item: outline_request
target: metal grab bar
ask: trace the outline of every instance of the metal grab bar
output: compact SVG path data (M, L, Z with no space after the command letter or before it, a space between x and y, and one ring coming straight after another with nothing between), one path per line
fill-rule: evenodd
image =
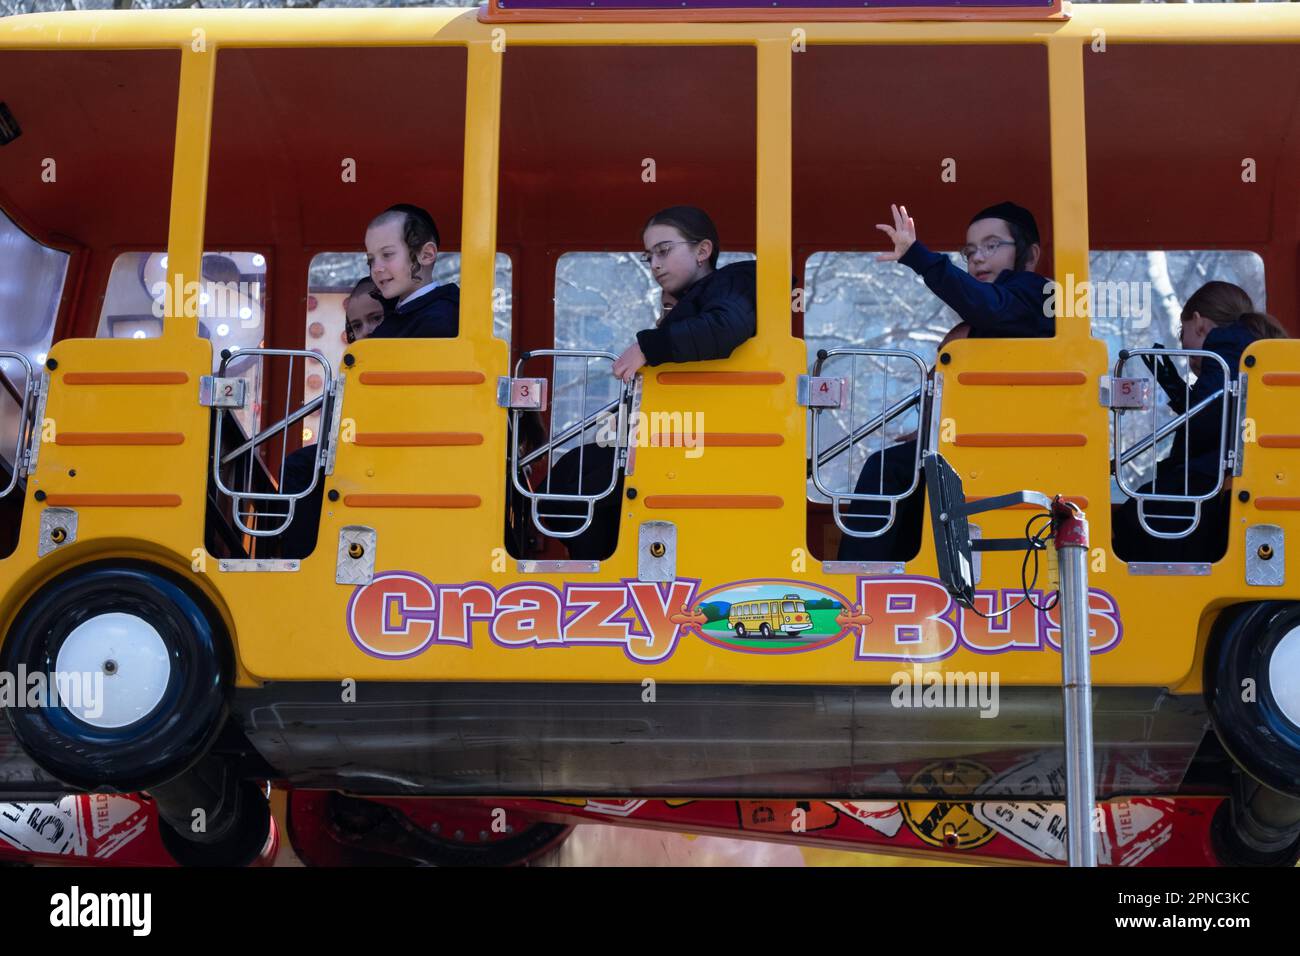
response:
M0 492L0 498L7 497L17 486L20 479L25 477L31 465L29 448L31 442L38 440L39 423L32 421L33 398L38 390L38 384L34 377L32 365L25 354L15 351L5 350L0 352L0 360L11 359L17 362L23 367L25 374L23 393L20 401L16 395L17 389L9 380L7 375L0 373L6 384L7 390L12 389L14 399L19 405L19 418L12 459L12 471L8 482Z
M519 453L521 408L511 408L512 439L510 449L511 482L515 491L529 502L533 525L545 536L562 539L574 538L585 532L594 520L596 502L612 493L617 485L627 443L626 435L632 390L628 383L619 382L619 396L557 433L550 434L544 444L521 459ZM578 494L568 494L549 491L554 469L554 453L557 447L576 436L580 437L616 408L619 412L612 465L607 486L594 494L581 491L586 443L579 443ZM514 377L520 378L526 361L549 357L559 359L572 358L608 360L612 364L618 360L618 354L603 350L540 349L523 353L515 364ZM520 481L524 466L544 456L548 463L545 488L537 491ZM571 502L583 505L580 514L557 514L542 510L543 501L550 505ZM584 362L578 411L585 409L589 376L589 362ZM558 530L545 524L547 519L578 522L573 530ZM549 385L554 394L557 363L553 363ZM551 424L555 424L554 411Z
M616 409L620 405L622 398L611 401L581 421L570 426L545 444L531 452L519 461L519 466L524 467L543 455L548 454L556 447L576 435L584 432L595 424L600 417Z
M325 396L321 395L315 398L277 423L258 433L230 452L222 458L221 464L228 464L233 460L252 448L268 439L294 423L309 415L323 404Z
M224 376L231 362L268 356L289 357L285 403L287 408L293 382L293 359L298 358L319 363L324 373L325 387L321 396L312 400L268 428L259 432L224 457L220 453L223 424L231 409L220 409L216 418L212 455L214 484L218 491L232 500L232 520L240 531L253 537L271 537L284 533L294 518L296 501L311 495L319 483L321 466L329 460L336 437L333 433L333 409L338 391L331 364L321 353L310 350L255 348L223 353L218 375ZM314 411L316 407L323 407L321 422L331 422L331 432L323 435L317 446L309 484L301 491L283 492L287 456L287 427ZM222 477L222 466L245 454L249 459L247 483L251 485L253 449L275 435L283 435L280 463L275 492L240 491L227 487ZM285 502L286 512L245 510L245 502ZM256 516L276 519L277 523L267 528L253 528L242 519Z
M907 397L898 401L884 412L867 422L851 435L841 438L831 445L818 456L817 464L819 467L831 461L849 448L922 401L922 390L917 388Z
M815 463L811 469L811 479L816 490L831 500L833 521L845 535L857 538L875 538L884 535L894 525L897 515L897 503L915 492L919 486L922 443L920 435L924 422L918 428L918 439L913 447L911 481L907 488L898 492L885 493L884 438L882 433L878 453L881 457L878 489L876 493L832 490L824 483L821 468L903 413L921 404L927 389L928 368L920 358L910 351L894 349L836 348L819 352L812 371L812 377L820 377L826 361L836 356L869 357L884 360L882 395L888 395L889 377L888 359L905 359L914 366L918 384L903 398L889 405L881 412L822 451L818 451L821 414L831 409L824 407L813 407L810 434ZM845 502L869 502L887 504L887 514L848 514L844 512ZM848 527L846 519L880 524L865 531ZM853 415L853 399L849 399L849 416Z
M1122 378L1125 365L1133 358L1143 356L1196 358L1216 362L1221 369L1225 386L1162 426L1156 426L1157 403L1151 403L1151 432L1128 449L1122 449L1120 423L1124 408L1112 408L1112 432L1116 453L1113 470L1118 487L1127 497L1136 501L1138 523L1149 536L1165 540L1184 539L1198 528L1201 520L1201 503L1217 496L1224 486L1224 469L1231 463L1228 447L1230 404L1235 405L1231 419L1239 424L1243 411L1241 386L1234 380L1226 361L1216 353L1205 350L1149 348L1121 350L1113 370L1116 378ZM1129 486L1123 467L1143 452L1153 449L1156 443L1179 428L1184 429L1182 494L1158 494L1154 481L1148 493ZM1214 486L1203 493L1192 493L1190 468L1191 419L1216 402L1220 402L1219 423L1218 464ZM1147 505L1152 502L1182 503L1191 506L1188 513L1147 513ZM1150 525L1151 520L1176 524L1174 531L1158 531ZM1191 386L1184 380L1185 403L1190 404Z
M1119 465L1127 464L1130 460L1186 423L1194 416L1222 397L1225 393L1223 389L1219 389L1183 414L1179 415L1161 427L1153 434L1143 438L1122 454Z

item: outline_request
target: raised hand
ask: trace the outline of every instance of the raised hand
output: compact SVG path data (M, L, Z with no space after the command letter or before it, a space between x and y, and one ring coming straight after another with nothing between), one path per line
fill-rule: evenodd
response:
M891 210L894 222L893 226L885 224L877 224L876 228L886 233L894 244L894 248L892 252L881 253L876 256L876 261L898 261L907 251L916 240L916 230L914 220L909 217L905 206L891 205Z

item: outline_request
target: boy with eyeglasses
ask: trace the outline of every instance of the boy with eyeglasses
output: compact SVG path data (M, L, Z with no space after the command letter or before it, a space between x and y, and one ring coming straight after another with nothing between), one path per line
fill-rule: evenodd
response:
M1049 279L1034 272L1041 256L1040 238L1034 217L1026 208L1004 201L977 212L970 221L962 254L968 264L966 273L954 266L947 256L931 251L917 239L915 223L904 206L891 206L893 225L876 224L893 241L894 250L876 256L878 261L897 261L919 274L929 289L958 314L961 321L941 342L940 350L955 338L1052 337L1055 331L1054 310L1047 305ZM842 537L837 557L844 561L903 560L910 558L919 544L923 507L923 485L898 503L894 523L884 534L874 538L858 538L846 534ZM900 493L912 484L916 449L914 438L869 456L855 486L854 494ZM889 511L886 502L856 501L848 508L846 524L857 531L875 530Z
M1010 202L1003 202L977 212L968 226L965 246L960 250L967 263L966 273L953 266L947 256L933 252L917 239L915 223L904 207L891 206L894 225L878 224L894 243L893 251L878 256L877 261L898 261L920 275L928 287L970 327L970 338L1023 337L1051 337L1054 333L1054 314L1046 307L1048 278L1033 272L1041 256L1040 238L1034 217L1027 209Z

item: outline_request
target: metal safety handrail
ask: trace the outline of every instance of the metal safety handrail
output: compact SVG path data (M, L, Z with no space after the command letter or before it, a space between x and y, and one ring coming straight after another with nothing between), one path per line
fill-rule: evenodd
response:
M1178 428L1184 426L1193 417L1221 398L1225 394L1223 389L1218 389L1208 397L1160 427L1154 434L1145 436L1128 449L1124 451L1120 458L1119 464L1123 465L1128 463L1139 454L1145 451L1152 445L1162 440Z
M311 494L318 485L322 467L333 461L333 443L337 440L335 407L339 387L328 359L319 352L293 349L251 348L232 352L223 352L218 374L224 376L231 361L268 356L288 357L286 406L293 386L293 362L295 358L318 362L323 368L326 386L323 394L267 428L260 431L225 456L221 456L223 421L234 409L222 408L217 410L212 454L214 483L218 491L232 499L232 520L240 531L254 537L271 537L284 533L295 516L295 503ZM283 435L276 489L283 489L287 449L287 427L313 411L316 407L322 407L321 423L330 422L329 430L322 434L313 460L312 477L306 488L295 492L262 492L240 491L227 487L221 475L222 466L244 454L248 455L248 480L251 485L252 463L256 448L279 433ZM285 502L285 512L244 511L244 502ZM244 517L256 515L265 519L277 519L268 527L254 528L244 522Z
M908 396L891 405L887 410L869 421L859 428L851 435L847 435L833 443L817 456L817 466L824 465L836 458L851 446L856 444L921 402L923 394L921 389L916 389Z
M833 521L844 534L856 538L874 538L882 536L892 528L896 520L898 502L914 493L921 483L920 467L923 443L919 434L913 449L912 480L906 490L888 494L884 492L884 461L885 445L883 429L886 424L921 403L926 392L928 368L920 358L910 351L895 349L845 348L819 350L811 372L814 378L821 376L826 363L837 356L868 357L883 359L905 359L915 365L920 383L906 396L893 404L819 453L820 421L822 413L833 409L813 406L810 430L812 452L816 462L810 473L815 489L831 500ZM881 464L878 493L841 492L828 487L821 474L821 467L873 433L880 433ZM888 514L844 514L845 502L878 502L888 506ZM845 518L879 523L879 527L861 530L848 527ZM882 392L888 394L889 372L886 364Z
M1203 503L1218 496L1224 486L1224 472L1233 466L1236 450L1229 451L1228 441L1230 421L1236 420L1239 429L1244 408L1239 381L1233 381L1227 362L1217 353L1201 349L1138 348L1121 350L1114 368L1115 378L1122 378L1125 366L1130 360L1144 356L1197 358L1216 362L1221 369L1225 386L1190 408L1191 384L1184 380L1184 411L1162 426L1157 424L1158 402L1150 401L1151 431L1130 448L1121 448L1121 417L1126 409L1118 407L1112 408L1112 422L1115 450L1114 474L1120 491L1137 503L1137 519L1143 530L1150 536L1166 540L1182 539L1193 533L1200 524ZM1145 492L1131 486L1125 475L1124 466L1180 428L1184 430L1183 453L1183 490L1181 494L1160 493L1158 478L1153 477L1151 491ZM1195 493L1191 491L1189 472L1192 418L1209 408L1215 401L1220 402L1218 460L1214 485L1209 491ZM1191 509L1184 513L1148 513L1147 506L1151 501L1189 505ZM1173 531L1160 531L1150 525L1150 519L1173 525ZM1230 400L1236 408L1230 409Z
M557 433L552 433L544 444L520 459L519 444L521 439L520 416L525 409L511 407L511 482L515 491L529 501L532 523L541 533L549 537L564 539L577 537L592 526L597 502L612 493L617 486L620 470L626 463L627 437L632 391L630 383L621 382L619 397ZM618 414L613 464L607 485L600 492L571 494L550 491L555 449L566 441L582 436L615 409ZM608 360L612 365L620 357L612 352L601 350L538 349L522 353L515 365L515 378L520 378L526 362L539 358L574 358ZM524 467L543 456L547 458L546 490L537 491L521 480ZM543 503L561 503L566 502L581 503L581 514L559 514L542 512ZM546 520L577 521L579 526L571 530L560 530L548 525ZM581 490L586 443L579 441L578 486ZM588 376L584 375L580 409L585 405ZM553 363L551 385L555 381Z
M33 414L43 389L43 374L34 374L32 364L24 353L4 349L0 354L0 360L10 359L16 361L23 367L25 375L21 399L16 395L17 387L5 376L6 389L20 406L18 426L11 459L12 471L7 484L0 491L0 498L6 498L29 473L32 466L32 443L38 440L38 422L34 421Z

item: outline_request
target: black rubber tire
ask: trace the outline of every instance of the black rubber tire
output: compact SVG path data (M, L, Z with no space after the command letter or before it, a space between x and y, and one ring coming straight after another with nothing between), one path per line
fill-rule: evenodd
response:
M575 830L573 825L537 821L505 839L484 843L464 842L444 839L419 830L397 808L335 792L330 794L328 813L335 833L360 838L365 849L373 854L391 854L390 860L416 866L455 867L505 867L533 860L557 848Z
M431 837L425 865L441 867L506 867L543 855L558 847L572 833L573 826L539 821L507 839L484 845L460 844Z
M1224 866L1249 867L1293 867L1300 859L1300 839L1285 850L1270 854L1265 854L1243 842L1234 825L1230 800L1224 800L1216 810L1210 826L1211 845L1218 862Z
M747 633L745 627L743 623L737 623L735 627L735 632L738 638L745 638Z
M179 865L187 867L243 867L255 862L265 847L271 831L272 817L267 799L261 788L252 781L241 781L237 791L237 806L234 811L234 819L218 841L204 843L196 842L174 828L165 819L159 818L159 836L168 853Z
M765 622L760 625L760 635L767 640L773 637L773 632L770 626Z
M1300 797L1300 728L1281 711L1269 683L1269 660L1280 639L1300 624L1300 602L1262 602L1235 606L1224 611L1216 621L1206 651L1204 677L1205 700L1216 732L1227 752L1242 770L1266 786L1281 793ZM1254 700L1242 700L1246 681L1253 681Z
M232 652L220 619L199 589L176 574L141 561L103 561L76 567L56 577L33 596L20 611L0 650L0 669L15 674L21 664L28 673L54 674L59 649L75 626L97 615L117 611L143 617L158 633L167 648L171 669L162 698L148 715L125 727L105 729L83 722L53 699L44 707L6 708L6 715L15 737L34 762L73 789L127 792L146 790L172 779L193 765L211 746L227 717L233 669Z

